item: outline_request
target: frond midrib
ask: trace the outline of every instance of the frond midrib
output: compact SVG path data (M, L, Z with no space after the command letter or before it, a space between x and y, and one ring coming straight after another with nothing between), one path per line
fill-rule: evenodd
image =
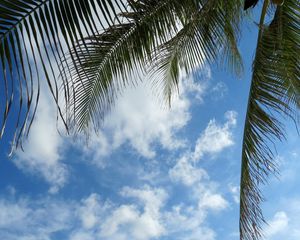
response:
M250 117L250 113L249 115L251 104L254 102L251 98L253 94L253 88L255 83L252 79L250 86L250 90L248 98L247 106L246 115L244 126L244 130L242 143L242 153L241 174L241 178L240 183L241 181L240 196L240 219L239 226L240 230L241 238L242 239L244 233L242 223L248 218L241 214L245 211L243 204L244 200L246 200L242 198L245 196L243 190L246 190L242 187L243 185L243 179L245 176L245 174L249 174L248 166L249 162L248 163L248 158L246 155L246 142L247 134L249 130L251 127L249 119ZM264 0L264 2L261 13L259 25L259 31L257 41L257 45L256 49L255 58L255 60L260 52L260 45L263 33L263 30L265 18L270 0ZM256 237L257 232L253 233ZM254 71L256 68L254 65L253 67ZM251 176L247 176L249 177L251 178ZM256 228L253 229L257 230ZM256 61L255 64L257 64ZM252 182L251 180L249 181Z

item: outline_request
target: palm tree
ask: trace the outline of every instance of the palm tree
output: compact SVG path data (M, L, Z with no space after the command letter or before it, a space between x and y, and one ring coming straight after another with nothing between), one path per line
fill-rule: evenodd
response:
M224 64L239 75L242 70L241 58L237 46L241 22L245 14L243 10L244 4L242 0L81 0L0 0L0 71L2 76L0 93L1 101L0 112L4 114L0 134L1 138L8 121L16 119L13 148L22 147L22 141L28 134L35 116L40 94L40 81L45 78L56 105L58 113L68 132L88 132L92 125L98 129L105 114L111 107L119 92L129 84L134 84L130 77L138 71L148 74L158 72L162 78L153 79L154 84L164 95L169 102L177 89L180 70L192 71L203 62ZM297 57L300 52L300 5L298 0L288 0L282 5L277 1L264 0L260 22L258 26L259 31L255 58L253 64L253 72L245 123L242 154L240 205L240 238L244 240L256 240L262 237L262 224L264 220L260 206L262 195L259 189L260 185L266 182L268 175L277 171L272 146L273 141L284 137L283 127L279 120L280 114L295 119L300 96L299 71L299 61ZM268 12L271 21L264 20Z

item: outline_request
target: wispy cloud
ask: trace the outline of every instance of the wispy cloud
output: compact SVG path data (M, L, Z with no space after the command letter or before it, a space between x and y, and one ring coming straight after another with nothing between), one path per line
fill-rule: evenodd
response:
M230 184L229 185L229 190L232 195L232 197L235 203L238 204L239 204L240 200L240 187L236 185Z
M219 153L225 149L233 145L234 141L233 142L232 130L236 124L237 113L233 111L229 111L225 113L226 122L222 125L217 123L215 119L210 120L206 128L197 140L195 144L194 151L190 152L190 151L185 152L182 157L179 158L175 166L169 171L169 175L172 180L181 182L186 185L192 185L200 181L204 178L208 178L208 175L204 169L197 167L197 163L201 159L207 154L211 155Z

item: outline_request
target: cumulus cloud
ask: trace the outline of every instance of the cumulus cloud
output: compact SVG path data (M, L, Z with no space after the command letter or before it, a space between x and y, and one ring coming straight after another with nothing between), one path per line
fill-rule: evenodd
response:
M61 162L64 148L64 141L57 131L55 109L51 100L47 95L43 94L40 99L39 105L36 118L30 132L29 139L25 142L24 147L25 151L18 150L13 160L17 167L26 172L41 175L47 182L51 184L50 192L53 193L57 192L66 182L68 173L66 165Z
M138 188L125 187L119 192L122 198L123 204L118 204L108 199L103 201L98 194L94 193L79 201L60 201L50 198L46 198L38 200L22 199L11 201L0 199L0 238L8 240L18 239L27 240L52 239L53 234L62 233L70 240L84 240L99 239L124 240L128 239L139 240L143 240L158 239L162 237L169 237L173 239L199 239L214 240L216 235L214 231L206 226L205 222L207 215L207 209L211 207L198 204L186 205L182 204L178 205L168 205L169 194L165 188L145 186ZM214 194L209 198L218 205L222 205L222 201Z
M211 78L211 71L209 67L208 66L204 66L199 68L200 70L188 75L183 71L181 71L181 79L183 79L182 83L181 81L180 89L187 94L191 94L194 96L198 103L203 103L204 101L204 96L206 95L209 83L209 81ZM195 81L195 79L202 79L202 81Z
M134 88L127 87L117 101L111 112L106 118L102 129L96 134L91 135L90 141L73 145L73 147L82 151L81 158L85 159L101 168L105 168L108 165L106 159L115 151L126 144L133 148L137 153L143 157L153 159L156 155L156 147L159 146L167 150L185 148L186 140L177 137L177 133L186 126L191 117L190 110L190 94L197 98L201 103L207 87L205 82L211 77L209 68L207 68L204 75L205 81L195 81L195 74L189 76L182 74L180 84L181 94L173 99L171 109L168 108L162 98L156 97L159 95L147 82L141 83ZM54 193L58 192L66 183L68 179L68 172L67 165L63 163L66 151L70 149L68 140L60 136L57 131L55 109L52 99L45 94L45 89L41 97L36 119L31 130L29 138L24 147L26 151L24 152L19 151L14 159L14 163L22 170L42 177L51 185L48 192Z
M178 205L172 207L171 211L165 212L164 217L164 221L166 225L167 232L172 236L172 239L181 240L188 240L193 239L191 240L201 239L210 240L214 240L217 234L211 229L206 226L205 221L207 218L207 212L202 208L198 206L187 206L182 204Z
M93 234L92 234L88 232L81 231L73 233L70 237L70 240L94 240L94 238Z
M288 227L289 219L286 213L287 212L281 211L276 213L275 214L273 218L269 223L269 225L265 231L265 233L266 237L270 239L273 236L284 231Z
M72 221L71 215L72 215L71 207L62 203L50 202L46 200L39 202L32 202L26 199L22 199L18 201L12 202L2 199L0 201L0 238L8 240L19 239L23 240L28 239L33 240L46 239L50 239L50 235L55 232L67 229Z
M300 215L300 198L285 198L279 201L270 204L274 204L277 206L277 210L271 218L267 220L268 224L264 230L265 235L267 240L279 240L284 239L291 240L300 239L299 223ZM271 205L273 210L275 208Z
M1 208L0 215L0 224L1 228L8 228L14 226L19 226L21 225L23 220L26 218L30 211L31 210L27 208L23 202L21 202L17 204L12 204L9 202L3 201L0 201L0 210Z
M164 188L145 185L139 188L125 187L120 191L121 204L108 200L102 200L98 194L94 193L79 201L73 201L59 202L55 200L44 199L37 201L23 199L14 202L0 201L0 228L5 230L0 232L0 238L9 240L16 239L26 240L49 239L56 233L62 233L66 235L66 239L77 240L105 239L116 240L147 240L168 237L172 239L189 240L199 239L208 240L214 240L216 236L215 232L204 224L209 210L221 210L227 207L227 201L206 183L203 189L200 185L204 180L209 181L209 177L205 170L198 167L196 163L206 154L216 154L233 144L231 129L236 123L236 117L235 112L227 112L226 117L226 124L220 124L215 120L211 120L203 133L195 144L195 151L183 155L169 172L171 181L180 182L188 186L195 186L191 189L197 191L197 198L195 202L189 204L167 205L169 194ZM88 148L83 147L84 156L102 169L107 165L103 159L114 151L128 143L137 153L146 158L153 158L157 156L156 148L157 144L165 150L186 149L186 140L177 137L177 133L186 126L191 117L190 110L191 100L188 95L192 94L201 104L208 86L201 82L196 83L192 75L187 77L181 87L181 95L174 99L170 110L157 101L156 96L147 84L141 84L133 89L127 88L119 99L111 113L106 119L102 131L92 137ZM63 161L66 141L57 134L55 123L55 110L46 98L41 100L36 121L31 132L30 138L26 145L26 153L19 152L14 160L18 167L24 170L42 175L51 185L50 192L55 193L66 183L68 174L67 168ZM210 72L207 68L205 78L210 79Z
M127 205L123 205L111 212L111 216L106 219L101 227L101 233L100 233L103 238L109 238L116 239L118 235L119 236L123 235L124 240L125 238L126 233L122 233L122 230L120 230L121 227L125 225L131 225L135 220L139 218L139 213L135 206Z
M216 189L216 185L210 180L209 175L204 169L199 166L200 161L207 155L215 155L234 144L232 133L232 130L236 124L237 113L233 111L229 111L225 113L225 124L220 124L214 119L209 121L207 126L196 141L194 151L186 151L176 162L173 168L169 169L169 174L170 180L176 183L180 183L188 187L191 192L192 190L193 201L197 202L197 205L183 211L181 206L174 208L170 215L169 219L177 219L176 222L185 221L193 221L188 224L195 227L188 231L189 237L187 238L183 237L179 239L215 239L215 233L209 229L204 228L201 223L201 219L205 219L208 211L220 211L225 209L228 207L228 203L220 193ZM190 211L190 216L182 213L182 211L186 213ZM175 224L171 220L171 225ZM183 224L183 226L187 226L187 224Z
M137 198L140 202L142 202L145 207L145 211L150 212L154 214L156 214L160 208L164 205L164 203L168 196L166 192L163 189L159 188L154 188L154 189L146 185L141 189L136 189L128 187L124 187L121 192L121 195L127 197Z
M185 143L184 139L176 138L176 133L187 124L191 117L189 112L190 102L186 94L192 92L196 92L199 97L204 92L201 83L193 83L192 77L189 77L187 83L182 86L183 93L174 100L171 109L159 102L149 84L144 83L139 85L135 88L129 88L125 90L118 100L110 115L106 119L102 130L96 134L92 134L88 145L80 143L80 148L84 152L82 157L102 168L106 166L105 158L124 144L128 144L142 156L148 158L152 158L156 156L155 146L159 144L165 149L170 150L184 147ZM45 94L42 94L39 105L37 116L31 130L30 135L24 146L26 152L18 151L13 161L21 170L42 176L51 186L49 192L55 193L64 186L68 178L68 172L67 165L63 163L65 150L66 152L68 148L68 140L60 135L57 130L56 122L55 107L51 98Z
M199 207L204 209L221 210L225 209L228 205L227 201L219 194L216 193L212 193L208 190L206 190L201 196L199 202Z
M187 99L188 98L180 97L173 102L172 109L168 110L158 103L150 88L147 84L142 84L134 89L127 89L116 105L116 107L107 119L105 126L108 131L112 133L112 144L114 149L127 142L144 157L151 158L155 156L155 150L150 146L155 143L153 142L161 144L164 148L169 149L177 148L183 145L183 142L175 137L174 133L179 129L186 125L190 118L189 109L189 103Z
M193 75L188 76L184 74L181 76L180 87L181 92L180 95L172 99L172 106L170 110L166 103L150 85L147 81L138 85L134 88L127 87L118 99L111 113L106 118L101 132L100 130L98 136L94 135L92 137L89 146L85 151L85 155L90 159L100 167L105 167L105 161L102 160L111 154L115 150L119 148L125 144L129 144L137 153L146 158L154 158L156 154L155 146L160 146L168 151L185 147L186 141L175 136L177 132L186 126L191 117L190 110L191 103L189 96L191 94L201 102L207 88L204 80L196 83ZM206 80L210 79L210 74L206 73ZM209 73L209 70L204 71Z
M174 167L169 171L169 175L171 179L172 180L176 182L181 182L187 186L191 186L200 181L204 178L208 178L208 174L207 173L204 169L195 167L193 163L189 159L185 154L184 156L179 159Z
M164 226L161 220L162 215L160 211L164 204L167 197L166 193L163 189L159 188L152 188L148 186L144 186L143 188L139 189L135 189L126 187L121 191L121 195L125 197L136 198L142 205L142 210L138 208L138 205L123 205L118 208L114 210L110 217L104 222L101 228L101 236L111 239L118 239L121 235L123 239L128 239L145 240L155 238L162 236L165 232Z
M222 125L217 123L215 119L209 121L208 125L204 131L196 141L194 151L192 152L187 151L182 157L178 159L174 167L169 170L169 175L172 180L176 182L181 182L186 185L191 186L200 181L204 178L208 178L208 175L205 170L197 166L197 164L202 157L206 154L216 154L233 145L234 143L232 134L232 130L236 123L237 113L233 111L229 111L225 113L226 122Z
M198 160L203 157L204 154L215 154L220 152L224 149L233 145L234 144L232 133L232 129L236 124L237 113L233 111L229 111L225 113L225 117L227 121L222 125L218 124L215 119L211 120L208 125L204 131L198 139L196 143L195 150L193 154L193 159L197 161Z
M87 199L82 200L82 204L78 209L78 214L82 224L83 228L87 230L93 228L97 223L98 225L99 218L105 209L106 207L100 205L100 199L99 195L95 194L91 194Z
M79 239L83 240L98 239L126 239L145 240L157 238L163 235L165 232L164 224L161 219L163 214L160 209L165 206L165 201L168 197L166 192L160 188L152 188L147 185L141 188L137 189L126 187L119 193L126 199L131 198L135 200L130 204L117 205L109 201L101 201L100 196L94 193L78 202L72 201L60 202L56 200L45 199L37 200L22 199L15 201L0 200L0 238L8 240L17 239L30 239L34 240L43 239L51 239L52 234L60 232L66 232L68 239L75 240Z

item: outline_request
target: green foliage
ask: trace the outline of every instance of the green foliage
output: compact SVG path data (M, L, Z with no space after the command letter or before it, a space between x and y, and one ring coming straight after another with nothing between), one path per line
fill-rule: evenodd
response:
M297 118L300 93L299 73L299 59L300 49L299 45L300 35L300 6L298 0L288 0L283 5L277 7L273 19L270 24L265 25L261 22L256 54L253 64L253 73L244 132L242 156L242 165L240 207L240 225L241 239L260 239L262 236L262 224L264 220L260 204L263 199L259 186L265 183L269 174L277 172L276 161L275 163L276 155L272 148L273 142L284 138L284 127L278 118L283 117ZM269 1L265 1L266 7Z
M61 83L57 77L55 71L57 68L61 76L66 76L71 71L69 66L60 63L66 61L67 53L75 49L75 55L79 56L75 46L86 35L94 35L97 31L99 25L112 25L117 17L116 11L120 11L124 9L123 2L119 0L110 1L106 0L0 0L0 57L1 75L3 75L3 90L4 98L3 103L4 109L0 109L3 114L3 118L0 130L0 137L2 137L12 108L18 108L18 116L15 125L15 134L13 143L17 148L21 143L23 137L28 135L33 120L35 116L40 94L40 83L41 79L46 79L48 85L54 100L57 106L58 114L63 122L68 131L69 125L66 120L67 119L66 112L61 109L61 102L67 102L70 95L70 90L66 81ZM60 85L62 85L64 100L60 100ZM74 63L76 58L71 58ZM63 77L61 79L65 80L67 78Z

